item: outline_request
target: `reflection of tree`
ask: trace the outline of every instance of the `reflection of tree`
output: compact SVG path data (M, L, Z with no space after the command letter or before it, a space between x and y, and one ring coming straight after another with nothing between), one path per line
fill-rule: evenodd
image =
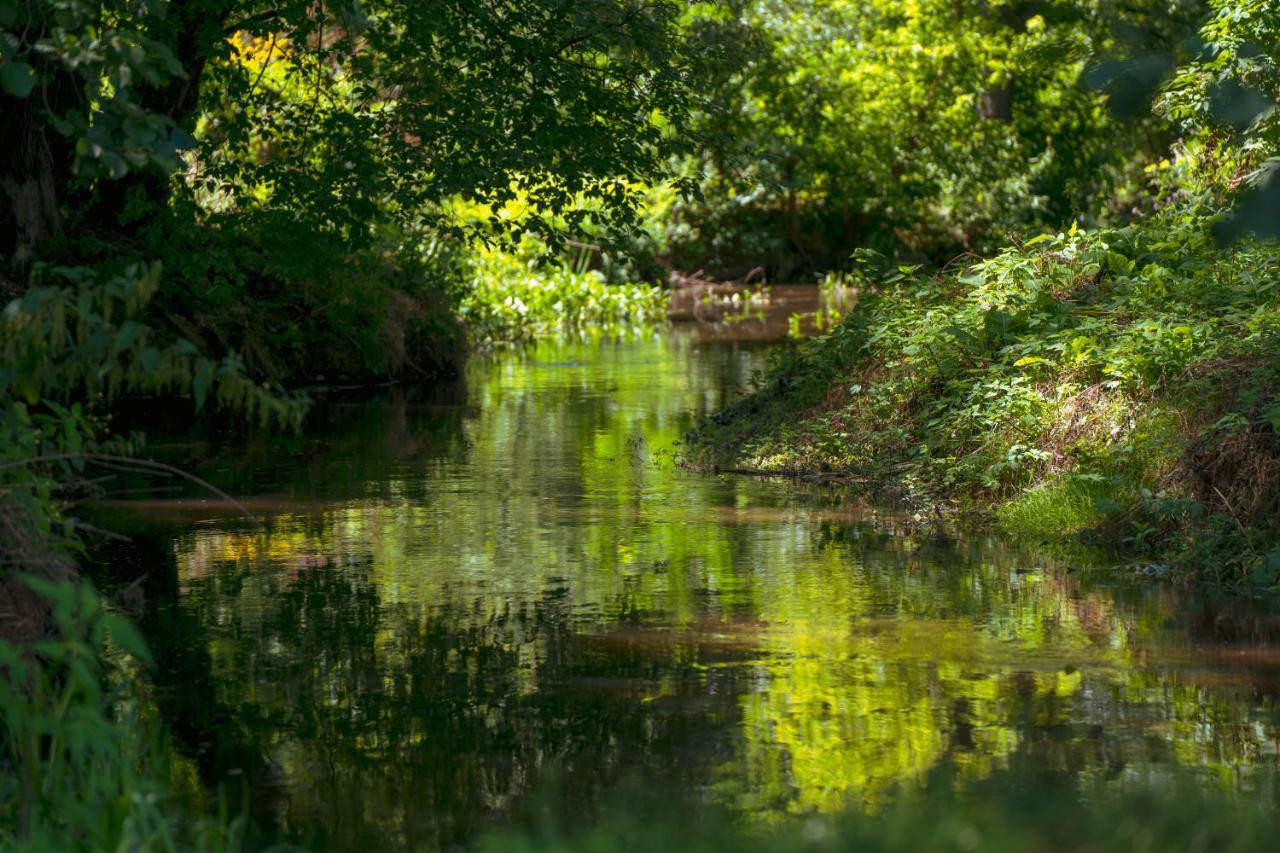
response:
M204 785L211 789L220 787L233 806L241 801L247 783L254 790L246 800L251 814L259 823L274 817L275 779L265 749L265 733L255 720L253 708L235 704L236 697L225 694L221 668L215 661L219 648L211 625L199 608L178 606L178 580L171 543L163 539L140 537L130 541L110 541L100 548L97 558L116 572L116 577L103 578L109 586L125 584L148 603L139 624L148 637L154 665L151 671L156 683L155 704L179 753L192 761ZM131 570L142 574L129 576Z
M852 801L875 807L898 785L923 781L928 772L943 763L968 776L983 776L1013 760L1046 772L1112 775L1127 767L1172 761L1213 771L1244 768L1264 761L1277 731L1274 719L1256 715L1240 697L1142 667L1133 640L1134 614L1121 614L1099 593L1081 594L1075 584L975 561L940 570L936 555L915 543L866 551L861 537L852 537L853 547L832 547L762 598L761 619L780 628L768 633L769 645L757 667L764 688L742 698L746 745L736 767L726 768L726 794L753 810L836 811Z
M483 614L465 604L384 606L366 569L325 567L299 574L247 575L242 567L227 566L190 587L187 607L212 622L220 704L243 709L240 724L255 730L284 781L287 824L323 827L329 842L346 847L443 843L466 838L478 821L510 808L545 771L559 767L570 801L589 802L601 785L629 770L653 770L694 784L731 728L737 684L723 683L718 701L682 703L681 695L703 695L705 679L694 666L652 659L654 649L642 643L595 642L575 630L570 603L558 592ZM261 584L252 612L224 605L246 583Z
M185 644L166 676L174 727L196 725L183 740L256 755L209 763L210 773L231 763L278 784L279 817L288 827L321 826L335 844L369 847L464 839L487 816L511 808L547 768L562 768L567 811L578 814L600 785L631 768L654 773L679 790L709 789L725 799L774 812L841 807L850 799L873 806L941 764L971 779L1014 760L1062 773L1105 775L1170 759L1213 769L1261 763L1276 726L1237 690L1157 660L1180 635L1176 597L1100 588L1034 569L987 539L941 538L931 525L908 526L774 484L688 475L662 457L689 425L689 410L715 410L754 362L724 349L703 355L682 344L546 349L476 368L466 387L469 408L402 399L332 409L316 434L274 458L265 444L251 449L244 473L231 452L213 453L222 477L284 498L258 533L228 522L191 526L159 548L177 562L153 595L164 602L146 624L156 648Z

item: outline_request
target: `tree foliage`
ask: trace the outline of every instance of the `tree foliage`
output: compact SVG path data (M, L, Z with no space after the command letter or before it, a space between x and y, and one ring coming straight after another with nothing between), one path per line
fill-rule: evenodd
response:
M388 219L417 224L443 201L460 193L501 204L521 190L535 209L548 215L570 210L582 195L604 198L623 219L637 201L632 181L653 174L680 142L688 118L690 85L722 40L701 38L707 28L683 17L683 7L673 2L520 0L512 3L428 2L254 2L211 0L190 3L43 0L0 5L4 58L2 110L19 120L6 122L8 221L18 226L18 243L30 246L49 238L66 215L122 215L129 200L157 200L139 189L142 174L174 170L181 155L186 187L213 210L281 208L308 219L320 233L365 242L375 224Z
M767 264L783 275L840 265L851 244L945 260L958 252L990 250L1010 233L1060 224L1076 214L1101 207L1130 174L1132 161L1167 144L1167 133L1150 121L1136 127L1116 122L1106 108L1107 94L1091 84L1089 70L1104 58L1137 49L1128 33L1140 32L1142 48L1166 47L1195 25L1196 4L1150 0L1121 6L1102 0L963 2L928 0L906 4L879 0L762 0L744 4L743 14L761 33L768 50L718 91L723 108L707 119L716 134L742 140L742 157L709 157L708 202L683 214L696 234L684 237L692 256L712 254L733 274L763 261L746 260L763 241L774 251Z

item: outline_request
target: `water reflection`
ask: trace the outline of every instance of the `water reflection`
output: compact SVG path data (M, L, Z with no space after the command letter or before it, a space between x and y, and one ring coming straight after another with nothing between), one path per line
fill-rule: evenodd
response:
M693 475L672 464L673 448L694 415L717 409L761 363L762 350L665 337L602 347L554 345L473 365L464 388L440 399L393 394L374 403L334 404L302 439L172 444L162 450L247 499L265 522L259 532L213 504L167 493L147 497L144 515L115 505L111 524L145 534L112 555L114 566L149 566L147 630L160 653L161 711L210 782L239 773L251 784L260 815L311 841L347 847L426 846L464 840L514 808L545 772L559 769L566 812L580 813L609 781L634 773L767 815L880 803L943 763L972 779L1017 759L1070 775L1148 775L1178 763L1235 782L1275 763L1277 656L1269 616L1225 619L1169 587L1100 585L984 537L954 537L785 483Z

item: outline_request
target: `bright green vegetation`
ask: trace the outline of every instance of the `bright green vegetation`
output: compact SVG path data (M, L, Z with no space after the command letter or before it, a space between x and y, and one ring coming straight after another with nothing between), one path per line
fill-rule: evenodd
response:
M457 309L474 343L524 343L549 335L571 333L611 336L653 327L665 320L668 293L660 287L643 283L610 283L601 271L545 263L543 244L528 240L515 251L474 251L467 265L467 285Z
M1036 536L1060 536L1100 527L1114 542L1140 554L1178 558L1215 580L1273 585L1280 576L1280 553L1275 547L1280 504L1280 251L1271 246L1215 247L1205 225L1193 217L1167 214L1139 226L1054 235L947 274L932 277L904 267L877 283L869 279L857 305L839 328L782 356L758 393L703 428L701 454L764 469L839 471L926 508L948 504L981 511L994 504L1011 527Z
M986 252L1005 244L1009 235L1061 223L1099 206L1105 216L1123 216L1142 201L1141 167L1173 137L1168 127L1152 119L1118 122L1108 110L1108 94L1093 84L1103 60L1139 56L1136 79L1126 78L1116 87L1134 114L1148 109L1142 72L1170 57L1146 61L1151 52L1170 52L1195 26L1204 8L1197 2L1074 0L986 2L982 0L757 0L743 5L758 37L757 50L715 90L719 110L707 116L707 133L741 142L737 151L708 150L692 173L702 182L699 202L677 202L666 227L676 265L738 277L759 266L774 280L789 280L843 266L857 245L942 264L962 252Z
M1280 145L1274 111L1280 18L1269 4L1218 0L1201 34L1211 47L1202 57L1184 58L1156 96L1156 116L1142 123L1182 134L1169 157L1147 144L1144 186L1133 199L1133 221L1113 210L1116 188L1094 195L1055 194L1073 214L1102 224L1027 235L984 259L960 258L940 269L885 260L865 247L856 252L848 278L862 290L858 305L835 332L783 355L761 381L757 394L704 425L695 457L705 463L788 471L837 472L881 494L899 495L929 516L949 508L996 514L1009 528L1037 538L1081 534L1136 556L1166 560L1209 580L1273 587L1280 581L1280 438L1280 252L1271 244L1238 240L1243 233L1275 234L1273 205L1280 187L1270 176ZM1155 54L1111 69L1120 81L1156 69L1155 81L1178 57ZM1023 34L1054 31L1047 17ZM971 151L980 163L997 162Z

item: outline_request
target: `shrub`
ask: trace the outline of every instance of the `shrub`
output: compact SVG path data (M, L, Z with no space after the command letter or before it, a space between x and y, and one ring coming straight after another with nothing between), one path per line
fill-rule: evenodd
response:
M166 789L172 760L138 676L149 654L137 630L124 618L106 610L92 586L27 579L49 609L54 633L26 647L0 641L0 712L5 722L0 734L0 847L22 850L238 850L244 829L240 821L197 818Z
M780 358L759 392L703 430L703 455L733 453L760 464L837 468L885 484L921 503L942 501L975 506L1008 501L1005 519L1039 531L1030 517L1050 503L1064 526L1103 521L1113 541L1144 551L1192 555L1209 531L1235 528L1243 562L1229 579L1265 578L1261 548L1274 537L1280 490L1280 345L1280 248L1259 244L1216 247L1203 211L1170 211L1142 225L1043 236L960 270L931 275L904 266L872 279L858 305L832 334L801 345ZM1209 522L1216 515L1230 520L1226 528ZM795 409L808 411L797 424Z

